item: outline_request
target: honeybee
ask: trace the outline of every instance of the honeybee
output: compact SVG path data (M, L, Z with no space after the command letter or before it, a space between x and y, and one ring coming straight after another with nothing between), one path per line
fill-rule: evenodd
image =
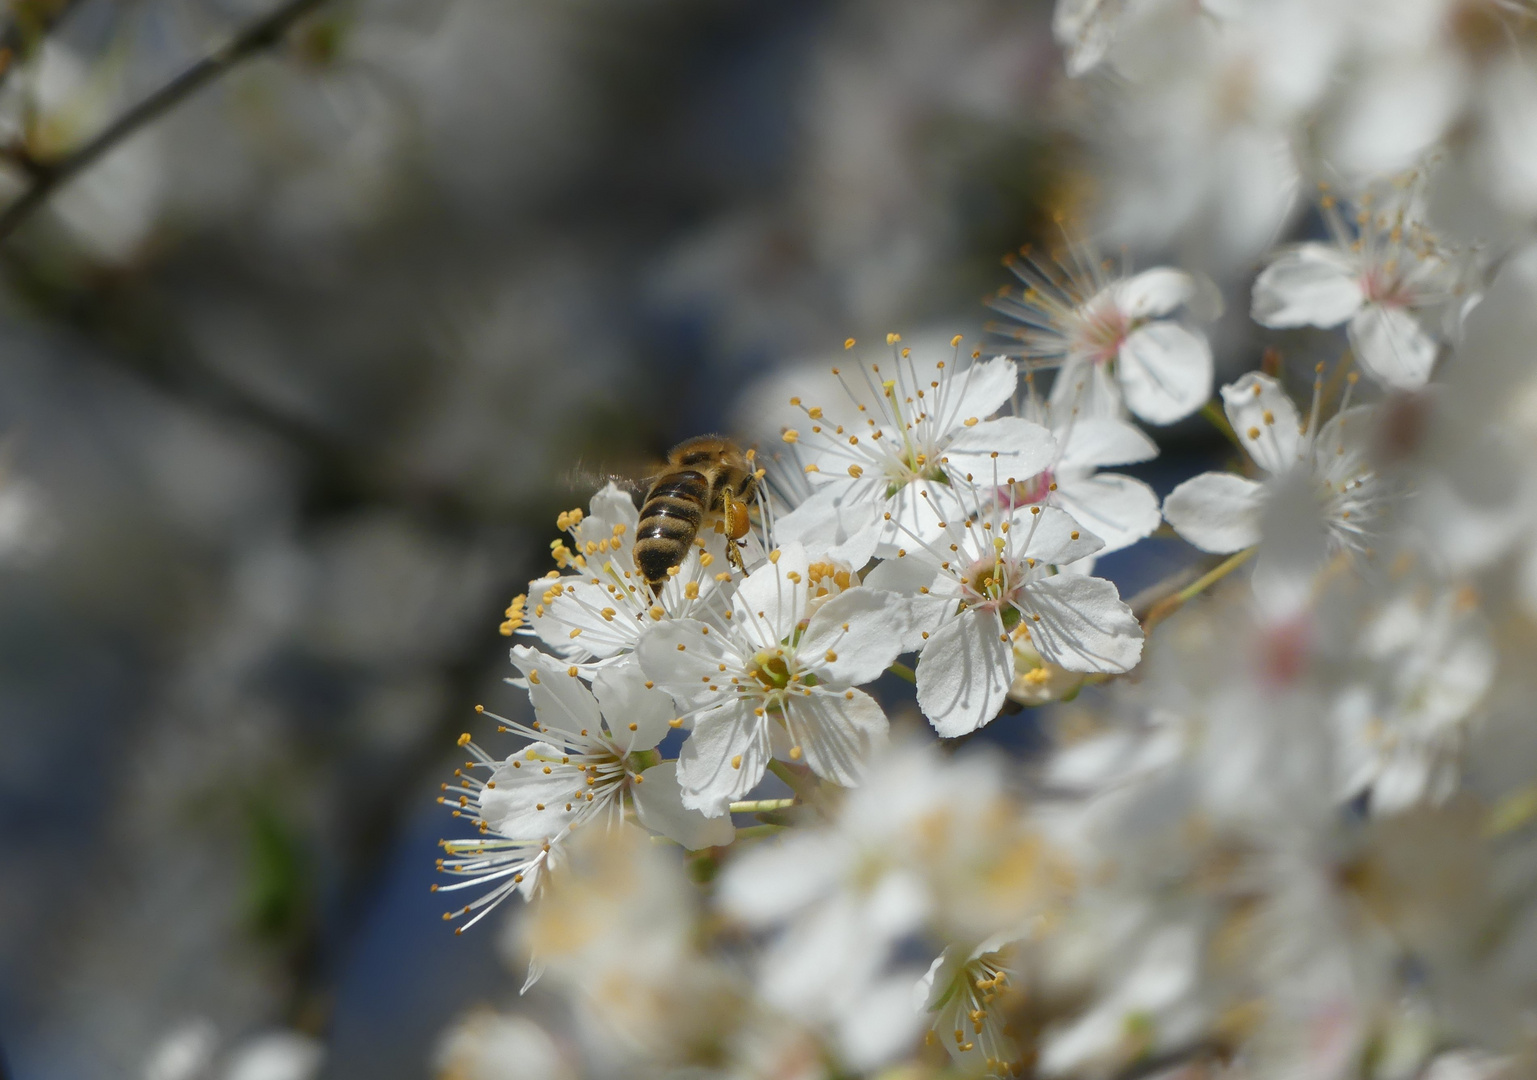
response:
M737 544L749 530L748 501L756 494L760 477L754 469L751 452L744 452L734 441L719 435L703 435L683 441L668 452L666 468L652 479L641 508L633 554L634 562L652 591L659 595L671 569L681 564L708 514L720 514L730 560L739 569L744 568Z

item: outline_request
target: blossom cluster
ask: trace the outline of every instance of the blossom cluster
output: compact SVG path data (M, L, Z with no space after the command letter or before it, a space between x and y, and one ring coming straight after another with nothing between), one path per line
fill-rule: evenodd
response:
M1137 214L1197 248L1213 236L1197 221L1217 188L1218 239L1254 270L1117 267L1074 232L1054 251L1011 256L989 341L934 351L889 335L880 356L847 341L832 400L791 397L797 421L751 457L760 483L745 540L706 526L656 591L633 565L637 503L614 484L560 518L554 568L512 603L503 627L535 720L492 719L524 743L497 755L465 735L469 760L443 798L475 834L446 841L441 867L469 899L444 917L473 924L516 891L534 902L513 932L531 970L579 1005L581 1052L539 1044L553 1074L841 1077L845 1075L1506 1080L1537 1071L1537 890L1531 656L1537 619L1537 257L1527 196L1533 128L1530 13L1503 4L1423 0L1408 18L1394 4L1060 2L1055 23L1070 69L1146 120L1166 143L1204 146L1183 218L1121 192L1108 215ZM1097 563L1161 530L1187 543L1191 569L1128 603ZM1155 459L1160 428L1217 432L1227 453L1159 498L1144 481L1114 470ZM1046 703L1046 748L1022 761L957 739ZM1249 340L1273 343L1256 368L1214 347L1213 323L1243 294ZM1303 172L1319 177L1312 236L1270 246L1296 214ZM1491 191L1512 231L1470 233ZM1222 110L1194 95L1242 71ZM1429 72L1412 109L1393 97ZM466 1030L455 1046L489 1055Z

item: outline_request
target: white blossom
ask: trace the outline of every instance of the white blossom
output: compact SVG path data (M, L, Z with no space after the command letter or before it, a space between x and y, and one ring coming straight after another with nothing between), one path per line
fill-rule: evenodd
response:
M812 563L800 543L786 544L741 583L732 600L732 609L715 622L681 619L656 624L642 638L636 655L647 676L679 703L679 721L693 727L677 763L684 804L715 818L759 783L772 757L807 763L818 775L845 786L857 783L868 755L886 738L887 718L876 700L856 686L875 680L898 656L907 627L900 598L871 588L855 586L830 598L813 595L821 586L812 581Z
M471 765L490 770L485 781L461 771L458 785L443 785L449 794L440 801L455 802L481 835L472 840L446 840L443 869L466 880L436 889L442 892L493 886L459 913L478 912L470 924L480 919L515 889L531 896L545 870L559 859L559 846L580 826L593 822L615 826L630 809L641 824L691 849L731 843L734 831L729 817L709 819L684 805L674 762L657 762L654 751L676 719L670 698L647 684L634 664L599 668L589 690L575 666L521 645L513 649L513 661L525 675L537 719L531 727L490 713L502 729L533 740L526 746L498 762L467 738L461 741L477 760Z
M1164 517L1179 534L1204 552L1232 553L1268 540L1256 572L1256 586L1263 584L1279 610L1295 606L1326 558L1340 551L1363 553L1370 549L1393 492L1391 482L1379 475L1369 452L1375 417L1375 406L1344 407L1324 425L1318 426L1319 384L1315 383L1314 407L1306 424L1276 379L1253 371L1222 389L1225 412L1235 434L1264 479L1258 480L1230 473L1207 472L1182 483L1164 500Z
M1054 568L1093 555L1102 543L1061 510L1036 506L990 520L950 524L939 541L906 551L873 570L866 580L870 585L910 595L915 617L909 643L921 649L916 671L918 704L940 735L951 737L965 734L992 721L1005 701L1014 678L1013 638L1025 637L1043 658L1071 671L1124 672L1135 666L1142 650L1142 631L1111 582L1090 576L1056 573Z
M885 555L905 541L907 534L935 537L947 521L959 519L978 508L968 499L980 484L1009 484L1036 474L1050 462L1055 448L1050 434L1037 424L1010 415L989 419L1013 398L1018 379L1014 363L1003 356L961 367L957 357L922 369L905 348L889 364L858 368L859 377L872 381L873 408L858 402L848 410L801 403L807 415L807 427L785 431L785 440L797 444L814 487L810 497L775 523L778 542L799 541L861 568L872 555Z
M1196 322L1212 319L1221 311L1220 295L1208 280L1175 269L1155 268L1130 277L1112 274L1088 246L1071 245L1066 264L1054 265L1026 254L1023 259L1010 258L1008 265L1025 285L1021 291L1000 293L989 305L1020 326L996 325L991 328L1017 341L1020 352L1032 366L1059 366L1050 399L1059 418L1075 411L1094 417L1120 417L1123 405L1144 421L1169 425L1195 411L1210 397L1213 374L1212 352L1204 334L1174 317L1183 307Z
M1350 344L1363 370L1388 388L1411 389L1425 385L1439 353L1439 344L1423 324L1426 318L1438 315L1457 295L1461 277L1459 268L1440 243L1411 212L1410 199L1404 196L1379 207L1369 197L1359 203L1349 224L1333 196L1325 195L1320 204L1334 238L1331 243L1308 242L1277 250L1254 284L1251 316L1266 327L1279 328L1309 325L1324 328L1346 325Z

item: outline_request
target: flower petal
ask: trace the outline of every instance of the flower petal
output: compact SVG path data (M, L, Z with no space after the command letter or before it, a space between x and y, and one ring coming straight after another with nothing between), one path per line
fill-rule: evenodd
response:
M1424 386L1429 378L1438 353L1438 346L1413 315L1402 307L1372 303L1364 306L1350 320L1347 330L1349 340L1363 369L1378 383L1393 389L1414 389Z
M1154 268L1138 274L1115 287L1115 303L1130 319L1146 319L1166 316L1181 306L1200 300L1200 316L1213 318L1221 312L1220 294L1212 296L1216 291L1211 282L1183 271L1170 268Z
M1262 271L1254 283L1251 304L1251 317L1261 325L1273 328L1285 328L1309 325L1324 328L1337 326L1354 315L1365 301L1358 264L1352 256L1331 245L1307 243L1283 252Z
M543 726L575 733L584 729L597 730L600 722L599 706L591 691L580 679L568 673L568 668L549 655L524 646L515 646L511 651L511 662L529 678L530 697L539 723Z
M1135 479L1117 474L1106 473L1075 479L1059 479L1056 501L1071 517L1105 542L1097 553L1101 555L1124 548L1152 533L1161 522L1159 500L1149 485Z
M792 636L804 613L808 597L809 558L800 542L790 542L781 547L777 558L763 564L744 579L733 599L737 631L747 630L763 647L777 644Z
M1114 584L1101 578L1076 575L1059 575L1037 579L1028 585L1020 602L1034 647L1043 658L1068 670L1117 673L1130 670L1141 659L1143 632L1130 608L1122 601Z
M822 684L859 685L877 679L900 653L910 623L910 611L900 598L891 592L857 586L828 600L810 620L796 649L801 663L815 669Z
M965 611L932 633L920 656L916 673L918 705L940 736L955 737L974 731L996 717L1006 701L1013 674L1012 651L1003 631L1002 621L995 611Z
M829 481L816 488L808 498L793 510L774 521L775 536L780 543L798 541L811 550L825 551L855 566L862 566L873 552L880 530L880 500L874 497L868 486L852 483L844 476Z
M734 840L735 830L729 814L711 818L683 805L681 786L677 778L677 762L662 762L641 774L630 790L637 818L645 828L674 840L688 850L727 845Z
M714 704L722 692L710 690L710 679L719 674L721 662L733 669L741 668L741 659L721 634L694 620L674 620L653 625L641 638L635 654L643 672L660 688L679 701L701 706Z
M1122 345L1117 357L1117 373L1127 406L1138 417L1155 424L1170 424L1196 411L1210 398L1213 376L1213 362L1209 344L1204 336L1173 321L1164 320L1146 324L1132 333Z
M1011 518L1011 546L1023 556L1045 564L1063 564L1075 562L1102 550L1103 541L1062 509L1052 506L1016 511Z
M785 701L785 714L790 738L804 750L806 762L817 775L846 787L856 786L870 757L887 737L889 725L883 710L873 697L858 689L820 693Z
M1157 457L1159 452L1157 444L1137 426L1119 419L1100 417L1077 417L1068 422L1061 438L1061 453L1055 467L1058 472L1071 469L1121 465L1151 460Z
M942 459L954 476L967 477L981 486L1026 479L1048 467L1056 456L1057 444L1051 433L1043 426L1018 417L1005 417L990 421L984 421L963 430L952 439Z
M601 708L605 723L618 745L627 752L656 747L669 731L669 722L677 715L671 697L660 690L646 687L646 677L634 661L600 669L594 676L592 688Z
M1202 550L1218 554L1234 552L1258 543L1260 536L1260 524L1265 497L1263 485L1249 479L1231 474L1210 472L1190 479L1176 487L1164 501L1163 517L1184 539Z
M964 421L974 418L980 421L990 416L1012 399L1017 385L1017 369L1014 361L1003 355L988 360L975 362L969 367L953 376L949 386L949 400L935 404L940 430L962 427Z
M585 786L585 775L573 766L560 764L565 752L548 743L535 742L517 751L495 769L491 778L494 787L489 786L480 793L478 800L482 817L494 831L509 839L535 841L557 836L578 814L578 801Z
M931 633L943 622L948 612L954 612L958 593L952 577L941 570L938 562L924 552L885 559L864 577L864 587L881 590L902 597L907 610L903 620L905 629L900 653L921 649Z
M1243 447L1260 467L1273 475L1284 474L1296 465L1301 446L1300 418L1290 398L1275 379L1261 373L1251 372L1221 389L1226 414Z
M746 702L733 700L696 717L693 731L681 750L677 765L677 776L682 789L682 804L712 818L727 814L731 802L740 799L760 782L771 756L771 744L767 725Z

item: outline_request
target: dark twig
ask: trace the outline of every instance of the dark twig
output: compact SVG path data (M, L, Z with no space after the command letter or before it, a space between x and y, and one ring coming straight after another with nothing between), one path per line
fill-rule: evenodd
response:
M82 147L55 161L34 162L34 179L26 191L0 213L0 242L4 241L57 190L141 128L150 123L246 59L280 42L295 24L327 0L289 0L272 13L252 23L223 46L195 63L120 117Z

